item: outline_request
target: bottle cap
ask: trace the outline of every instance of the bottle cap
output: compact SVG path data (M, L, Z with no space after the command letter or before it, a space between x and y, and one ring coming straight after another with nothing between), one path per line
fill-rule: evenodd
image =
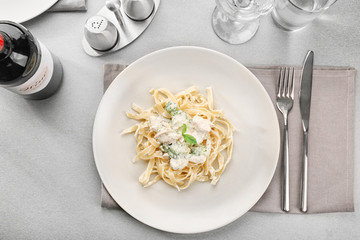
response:
M4 39L2 35L1 34L0 32L0 52L1 52L4 46Z
M0 60L5 59L11 52L12 45L10 40L6 34L0 31Z

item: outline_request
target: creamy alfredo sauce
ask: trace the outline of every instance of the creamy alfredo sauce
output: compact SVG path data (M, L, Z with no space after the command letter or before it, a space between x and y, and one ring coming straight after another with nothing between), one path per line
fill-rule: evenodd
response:
M171 119L168 119L161 116L150 116L149 123L150 130L156 133L155 137L161 144L160 148L164 155L170 157L170 165L175 170L180 170L187 166L189 162L200 164L205 162L210 153L211 145L210 141L203 141L209 138L209 133L213 125L210 121L199 116L195 116L192 118L183 111L179 109L176 103L172 102L167 102L165 108L166 111L171 115Z

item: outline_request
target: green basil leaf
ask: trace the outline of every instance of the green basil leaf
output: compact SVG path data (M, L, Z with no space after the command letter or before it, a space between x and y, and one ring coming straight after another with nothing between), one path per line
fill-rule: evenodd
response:
M185 124L183 124L182 129L182 135L184 135L184 133L185 133L187 129L187 125Z
M197 144L197 143L196 139L192 136L188 134L183 134L184 140L190 144L194 145Z

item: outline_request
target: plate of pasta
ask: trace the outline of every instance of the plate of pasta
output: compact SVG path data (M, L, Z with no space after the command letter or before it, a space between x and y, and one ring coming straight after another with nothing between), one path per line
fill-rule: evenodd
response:
M227 55L209 49L197 47L173 47L151 53L135 61L116 77L105 93L99 105L94 124L93 135L93 149L96 166L104 185L116 203L132 216L145 224L164 231L180 233L196 233L208 231L221 227L235 220L247 212L261 197L270 183L276 168L280 146L279 127L275 110L268 94L257 78L244 66Z

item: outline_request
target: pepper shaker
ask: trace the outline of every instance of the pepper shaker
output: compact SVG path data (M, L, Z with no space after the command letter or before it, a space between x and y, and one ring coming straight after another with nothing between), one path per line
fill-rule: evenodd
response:
M155 5L154 0L124 0L124 11L129 18L136 21L142 21L147 19L152 13L154 9Z

